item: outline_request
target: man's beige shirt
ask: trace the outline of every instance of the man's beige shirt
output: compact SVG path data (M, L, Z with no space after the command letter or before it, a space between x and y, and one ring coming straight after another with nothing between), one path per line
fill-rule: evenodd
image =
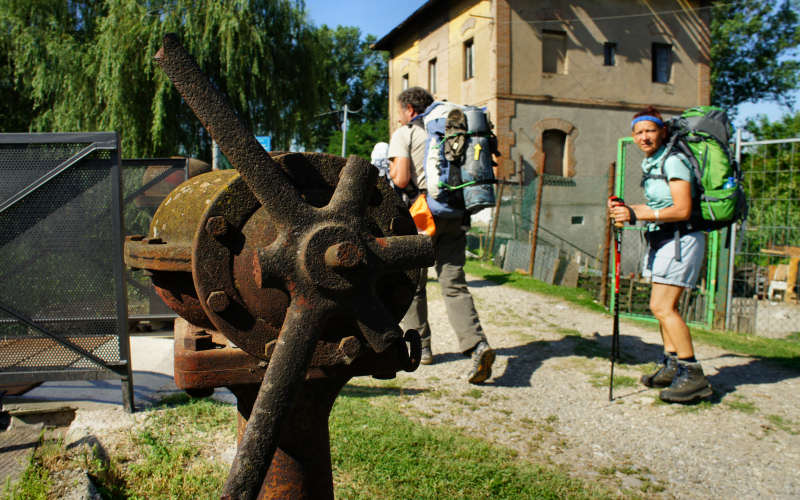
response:
M427 134L423 126L421 118L417 120L413 120L410 124L399 127L392 135L390 140L388 156L390 159L398 157L411 158L411 182L420 189L426 189L424 165Z

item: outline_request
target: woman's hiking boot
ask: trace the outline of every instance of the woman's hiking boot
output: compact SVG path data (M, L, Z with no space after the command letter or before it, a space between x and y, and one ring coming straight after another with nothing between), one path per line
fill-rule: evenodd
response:
M660 399L666 402L675 403L691 403L711 396L713 393L711 386L704 374L700 363L695 362L689 363L678 361L678 373L671 385L660 393Z
M642 384L648 387L668 387L673 381L678 371L678 364L677 357L672 355L664 354L660 362L661 365L657 371L651 374L643 375L640 380Z

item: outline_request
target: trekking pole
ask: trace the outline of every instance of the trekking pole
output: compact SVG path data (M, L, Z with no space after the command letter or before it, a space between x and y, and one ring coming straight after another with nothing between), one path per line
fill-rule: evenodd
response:
M609 401L613 401L613 387L614 365L616 360L619 356L619 301L620 279L620 270L622 231L623 224L615 221L613 225L615 254L614 297L614 309L610 358L611 362L609 384ZM611 199L612 203L620 204L624 204L624 200L612 195Z

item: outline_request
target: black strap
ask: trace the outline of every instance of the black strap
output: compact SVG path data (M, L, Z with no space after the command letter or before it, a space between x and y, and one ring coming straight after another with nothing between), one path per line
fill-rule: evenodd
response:
M680 239L683 235L702 230L698 225L696 221L691 218L687 221L684 221L658 224L658 230L650 231L645 235L652 248L658 249L671 239L675 242L675 251L674 255L676 261L680 262L682 258Z

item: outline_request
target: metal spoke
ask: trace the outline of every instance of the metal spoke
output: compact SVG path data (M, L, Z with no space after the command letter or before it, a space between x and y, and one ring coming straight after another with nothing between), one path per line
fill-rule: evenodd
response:
M355 155L351 155L341 172L339 180L326 210L330 213L337 214L343 214L347 217L360 217L365 213L371 186L375 184L377 169L368 162Z
M261 204L283 224L289 224L294 218L280 215L287 212L300 212L309 211L309 207L305 204L287 176L257 141L252 133L238 117L223 94L216 89L191 56L182 46L174 34L168 34L164 38L162 47L156 55L156 60L173 83L181 95L226 156L236 168Z
M423 235L412 235L410 236L397 236L382 238L375 238L367 242L369 249L379 260L381 268L386 271L402 271L431 266L434 262L432 241L430 237Z
M296 295L288 308L285 321L261 385L246 428L223 490L223 498L252 499L256 498L278 445L281 429L299 393L321 332L320 328L325 316L332 309L316 298L310 299Z

